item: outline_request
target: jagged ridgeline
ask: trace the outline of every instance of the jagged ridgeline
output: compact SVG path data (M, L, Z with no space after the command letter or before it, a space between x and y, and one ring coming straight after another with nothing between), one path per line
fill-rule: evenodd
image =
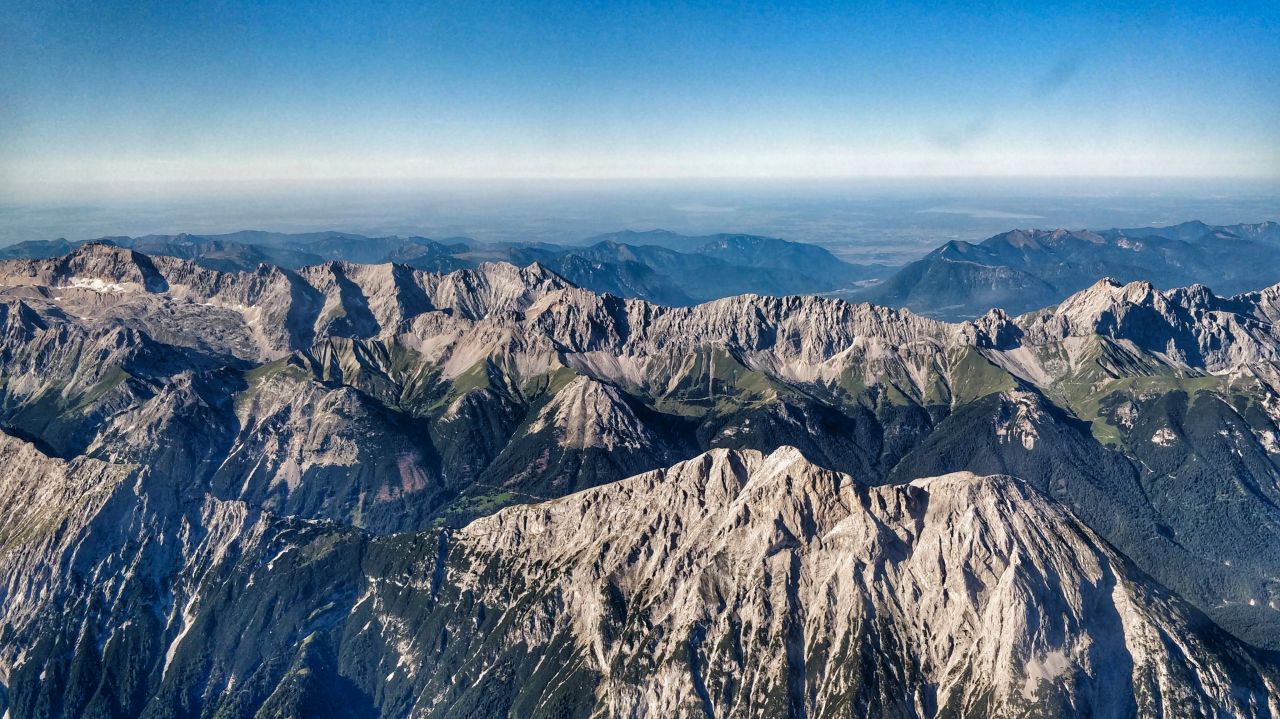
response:
M583 288L672 305L686 305L749 292L779 295L839 290L889 274L887 266L848 264L820 246L746 234L687 236L660 230L643 232L625 231L590 238L580 245L486 243L467 238L449 238L439 241L421 237L371 237L343 232L285 233L246 231L204 236L188 234L101 238L95 242L120 246L154 256L186 258L207 269L251 271L263 263L294 269L333 260L376 264L396 262L422 270L440 272L475 267L484 262L504 261L523 267L536 262ZM81 244L61 239L52 241L28 241L0 249L0 259L36 259L63 255Z
M87 244L60 258L0 262L0 428L0 695L10 716L476 716L1277 716L1280 704L1280 287L1222 299L1201 287L1162 292L1148 285L1101 282L1044 311L949 324L875 306L819 298L742 296L674 309L578 289L542 266L489 265L437 275L397 265L328 264L227 273L117 247Z

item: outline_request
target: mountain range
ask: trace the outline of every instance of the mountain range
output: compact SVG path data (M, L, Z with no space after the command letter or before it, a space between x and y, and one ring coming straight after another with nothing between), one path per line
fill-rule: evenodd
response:
M648 232L620 232L589 239L579 246L480 243L464 237L438 241L420 237L374 237L338 232L290 234L252 231L206 236L185 234L102 238L90 242L117 245L149 254L189 259L206 268L227 271L250 271L263 263L293 269L332 260L372 264L394 262L429 271L449 271L499 261L525 266L536 262L582 287L630 298L641 298L667 305L688 305L743 293L787 295L838 290L887 274L888 267L847 264L819 246L753 235L725 234L693 237L657 230ZM82 244L61 240L23 242L0 250L0 259L57 257Z
M1165 291L1148 282L1097 281L1048 307L1016 316L997 309L960 323L820 296L737 296L676 307L580 288L545 264L486 263L447 272L344 261L226 271L108 243L87 243L57 257L0 261L0 700L9 716L476 716L1277 716L1280 704L1280 284L1223 297L1198 284ZM723 251L752 255L726 236Z
M1013 230L977 243L951 241L871 287L847 293L848 298L907 308L931 316L954 320L974 317L996 307L1016 314L1051 305L1105 277L1124 281L1145 280L1165 289L1199 283L1231 295L1280 281L1280 225L1275 222L1214 226L1194 221L1171 226L1096 231L1040 230Z
M1105 277L1123 281L1145 280L1165 289L1200 283L1230 295L1280 282L1280 225L1275 222L1214 226L1192 221L1170 226L1103 230L1013 230L976 243L952 240L904 268L849 264L816 245L746 234L688 236L663 230L614 232L574 245L483 243L466 238L374 237L338 232L289 234L253 231L204 236L186 234L102 238L92 242L113 244L149 254L187 258L208 269L249 272L262 263L295 269L332 260L362 263L402 263L421 270L445 272L497 261L527 266L536 262L582 288L668 305L685 306L741 294L822 294L909 310L951 322L974 318L995 307L1017 314L1049 306ZM55 258L82 244L57 240L24 242L0 249L0 258Z
M574 247L551 244L479 243L466 238L377 237L337 232L290 234L249 231L219 235L154 235L98 239L152 255L181 257L213 270L248 271L264 263L292 269L331 260L376 264L393 261L427 271L451 271L499 261L527 267L536 262L582 288L678 307L741 294L820 294L900 308L944 320L967 320L997 307L1016 314L1052 305L1101 279L1146 280L1164 289L1202 283L1229 295L1280 281L1280 223L1213 225L1192 221L1176 225L1104 230L1012 230L978 243L951 241L902 268L848 264L820 246L746 234L685 235L659 230L603 234ZM0 258L56 258L81 244L61 240L18 243L0 250Z

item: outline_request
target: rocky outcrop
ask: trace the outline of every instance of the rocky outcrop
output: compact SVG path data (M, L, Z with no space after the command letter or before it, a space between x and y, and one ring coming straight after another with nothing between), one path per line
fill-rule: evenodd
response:
M778 716L995 717L1118 714L1142 717L1274 717L1280 672L1268 657L1231 638L1142 573L1061 506L1015 478L959 473L877 488L812 464L797 451L716 450L675 465L549 502L509 508L455 532L408 534L372 540L338 526L282 520L230 501L175 498L144 469L49 458L17 439L0 439L0 503L28 517L5 525L4 648L0 652L5 708L14 718L61 711L117 716L219 715L346 716Z
M1143 283L1102 282L1044 311L949 324L886 308L815 297L740 296L678 309L591 293L538 266L487 265L448 274L348 263L229 272L97 244L59 259L0 263L0 441L0 498L10 580L1 658L15 717L57 713L64 694L106 716L243 713L213 696L287 715L334 703L362 707L356 715L558 714L873 715L1164 714L1266 716L1275 661L1213 625L1255 644L1280 649L1280 439L1279 286L1225 299L1198 287L1163 292ZM128 658L120 675L101 668Z
M595 695L608 715L833 716L853 713L877 716L1074 716L1115 712L1141 716L1266 716L1279 710L1275 671L1203 627L1197 613L1149 582L1095 535L1054 503L1013 478L952 474L893 487L867 487L849 476L817 468L790 447L769 454L718 450L680 464L550 503L505 510L458 533L456 551L472 569L447 575L492 606L540 606L521 601L527 592L559 598L555 613L511 617L509 641L555 641L558 632L570 636L581 662L600 677ZM525 634L529 626L546 626L552 636ZM487 576L520 578L494 585Z

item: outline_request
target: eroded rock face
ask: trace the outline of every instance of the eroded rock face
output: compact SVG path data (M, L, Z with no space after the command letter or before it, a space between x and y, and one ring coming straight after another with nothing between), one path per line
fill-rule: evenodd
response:
M771 453L717 450L674 466L545 504L513 508L474 523L454 536L453 565L446 576L487 606L529 608L495 626L493 641L519 643L572 642L581 670L598 677L594 695L611 716L781 716L994 716L1107 714L1264 715L1277 710L1275 672L1238 645L1224 646L1213 633L1199 634L1197 613L1135 572L1131 565L1061 508L1017 479L958 473L891 487L871 487L809 463L793 448ZM477 682L490 666L476 666L466 676ZM1183 676L1181 687L1159 677Z
M918 346L925 355L897 360L923 368L940 349L971 345L998 356L1023 347L1066 343L1073 339L1100 337L1126 344L1184 368L1214 372L1277 359L1276 287L1224 300L1200 286L1163 292L1142 281L1123 285L1104 279L1051 309L1014 319L998 311L975 322L949 325L898 311L819 298L740 296L691 307L671 308L579 290L536 264L523 269L497 263L438 276L401 266L331 262L293 272L265 266L253 274L210 271L174 258L153 258L113 246L87 245L60 259L3 262L0 276L14 322L118 323L145 331L158 339L248 361L273 360L328 338L395 340L443 362L446 377L466 372L475 361L502 351L527 375L553 367L561 355L600 378L623 383L637 379L647 359L720 346L750 367L782 379L802 382L836 378L856 360L898 354ZM613 367L592 361L599 352L627 360ZM1040 385L1044 374L1025 378Z
M772 452L716 450L672 466L549 502L510 508L458 530L372 539L337 526L284 520L218 499L183 502L148 482L147 470L49 458L19 440L3 439L0 456L26 465L3 464L6 509L51 506L5 536L4 678L11 717L52 711L109 715L460 716L1001 716L1109 714L1136 716L1272 716L1277 710L1277 670L1265 656L1226 635L1134 567L1060 506L1015 478L960 473L879 488L813 465L792 447ZM67 484L94 487L75 502L65 496Z
M743 296L680 309L585 292L539 266L490 265L448 274L344 263L228 274L108 246L86 246L61 259L0 263L0 565L5 577L0 675L12 716L322 715L346 705L354 715L758 715L1015 716L1030 707L1049 715L1268 715L1275 661L1217 629L1184 599L1251 644L1280 649L1280 388L1276 288L1224 299L1197 287L1172 291L1102 282L1053 308L1015 318L1000 312L960 325L825 298Z

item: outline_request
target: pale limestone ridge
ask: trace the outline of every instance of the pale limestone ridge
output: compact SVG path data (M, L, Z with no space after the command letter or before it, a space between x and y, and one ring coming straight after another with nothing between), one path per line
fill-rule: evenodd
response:
M631 383L646 373L646 362L713 348L724 349L746 366L790 382L830 382L855 363L876 362L898 365L902 373L922 378L949 348L976 347L1001 366L1022 368L1021 377L1038 385L1060 375L1061 368L1028 363L1028 349L1077 343L1080 338L1102 337L1180 367L1220 374L1245 364L1280 360L1280 285L1231 298L1219 298L1201 285L1163 292L1142 281L1121 285L1105 279L1048 309L1011 319L998 309L971 322L948 324L896 310L816 297L768 297L745 295L678 309L576 289L538 264L523 268L497 263L445 274L426 273L403 266L329 262L292 272L264 265L250 273L216 272L173 257L150 257L114 246L90 244L58 259L0 262L0 288L26 317L76 324L122 323L179 342L251 361L275 359L333 337L399 342L442 366L446 377L460 374L482 359L497 358L531 374L566 364L605 381Z
M561 445L579 449L592 448L611 450L624 448L638 450L657 443L648 429L614 387L580 376L556 394L552 400L542 408L528 429L529 434L553 428Z
M894 487L867 487L846 475L818 468L791 447L772 452L716 450L676 465L547 503L511 508L472 524L456 536L475 569L456 570L449 578L485 597L526 588L561 596L564 606L555 616L528 615L514 621L509 641L546 642L563 633L572 638L582 659L603 676L598 692L606 716L677 716L704 708L716 716L764 716L781 706L819 717L857 705L889 715L1023 716L1035 706L1047 714L1266 716L1280 710L1276 674L1239 648L1208 641L1194 630L1196 613L1137 573L1124 559L1060 507L1014 478L952 474ZM618 602L647 621L631 630L608 624ZM488 576L521 576L518 585L487 585L478 573ZM545 627L548 634L526 634L522 627ZM639 677L625 667L648 666ZM517 605L511 596L494 603Z

